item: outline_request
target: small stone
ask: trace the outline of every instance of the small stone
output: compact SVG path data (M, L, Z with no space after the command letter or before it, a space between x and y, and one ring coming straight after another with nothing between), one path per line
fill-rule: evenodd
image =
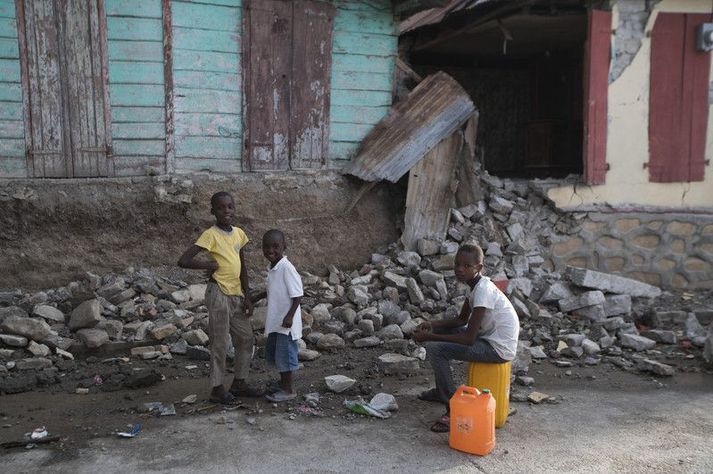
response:
M177 329L175 325L171 324L165 324L151 330L150 333L152 338L156 340L162 340L176 333Z
M562 350L561 353L563 356L571 358L579 358L583 355L584 351L585 350L581 347L577 346L571 346Z
M306 349L300 349L298 352L298 359L301 361L312 361L320 357L321 355L318 351L314 350Z
M619 334L620 346L630 348L636 351L642 351L647 350L652 348L656 345L655 341L642 336L630 334Z
M395 324L391 324L378 331L377 335L380 339L384 340L399 339L403 339L404 335L399 325Z
M656 311L654 316L654 320L655 326L660 328L675 324L680 324L685 323L688 316L688 313L684 311Z
M345 341L341 337L336 334L326 334L319 338L316 345L319 350L328 351L335 351L341 349L345 347Z
M406 281L407 289L411 303L418 306L424 302L425 298L422 292L415 279L411 278L407 278Z
M143 360L150 360L159 358L162 354L162 352L161 351L157 351L153 350L155 351L147 351L140 354L140 358Z
M400 264L406 267L419 267L421 260L421 256L417 252L407 251L402 251L397 254L397 259Z
M191 394L182 399L182 403L191 404L192 404L196 403L197 399L197 395L195 394Z
M6 346L15 347L26 347L28 344L28 338L21 336L14 335L8 334L0 334L0 342Z
M182 334L182 338L189 344L194 346L199 345L204 346L208 344L209 338L207 334L201 329L194 330L188 331Z
M369 294L360 287L358 286L353 286L348 289L347 293L347 297L351 302L355 304L359 307L365 307L369 302Z
M75 389L75 394L80 394L84 395L89 394L89 390L90 389L86 388L79 387Z
M417 246L418 252L421 256L429 256L438 254L440 247L440 243L436 241L428 239L423 239L419 239Z
M95 327L99 329L105 330L109 336L113 340L121 340L123 331L123 324L121 321L113 320L103 320L98 323Z
M34 358L29 358L18 360L16 362L15 368L20 371L29 370L41 370L50 368L54 365L50 359L39 357Z
M356 380L350 378L343 375L332 375L324 378L326 384L328 389L333 392L337 393L341 393L350 388L356 383Z
M71 353L61 349L62 348L57 347L56 349L55 347L55 353L59 356L65 359L70 360L74 360L74 356Z
M46 357L52 354L49 347L43 344L39 344L33 341L30 341L28 347L27 345L27 350L31 352L34 356L41 357Z
M326 304L322 303L317 305L311 310L311 315L313 316L315 324L319 324L323 322L331 320L331 315L329 311L329 307L331 307Z
M405 336L410 336L423 321L419 318L417 319L410 319L406 321L400 325L402 332Z
M0 325L0 330L12 334L25 337L32 340L41 341L49 335L50 329L49 325L44 320L13 315L5 318Z
M489 202L489 206L492 211L499 214L508 215L512 211L514 206L513 202L493 194Z
M535 380L533 377L525 376L517 376L515 380L517 383L523 386L531 386L534 384Z
M112 304L115 305L120 305L125 302L133 298L136 294L135 290L131 288L128 288L106 299Z
M322 324L321 324L320 328L323 332L327 334L332 333L342 337L344 333L345 329L345 324L340 321L331 320L333 321L328 321Z
M504 256L503 255L501 247L498 243L494 242L490 242L487 246L485 253L486 256L491 256L500 258Z
M373 347L380 345L382 342L378 337L374 336L370 336L353 341L354 346L358 348Z
M69 329L74 331L78 329L95 327L94 326L103 319L101 315L102 309L101 305L97 299L92 299L82 303L72 311L68 325Z
M364 336L373 336L375 332L374 324L373 320L363 319L358 322L357 328L361 331Z
M581 345L582 349L583 349L585 354L590 355L594 355L598 354L601 350L600 346L595 342L590 340L591 339L584 339L584 340Z
M624 319L620 317L611 317L613 318L608 318L604 320L602 324L607 331L616 331L625 325L626 323Z
M533 347L529 347L528 349L533 359L546 359L547 355L544 351L543 347L541 346L535 346Z
M378 365L384 374L409 374L418 371L420 367L419 359L394 353L386 353L378 357Z
M54 307L47 305L36 305L33 310L33 315L37 316L54 323L65 323L65 316L61 311Z
M109 337L106 331L100 329L92 328L85 328L81 329L76 333L79 340L88 348L92 349L97 348L109 342Z
M190 301L191 295L190 291L187 289L180 289L182 290L177 290L171 293L170 296L172 301L178 304L184 303Z
M445 255L450 254L455 254L459 248L459 244L455 242L452 242L448 241L443 243L442 243L439 250L441 254Z
M539 392L532 392L527 396L528 401L532 402L533 403L538 404L550 398L549 395Z
M397 274L389 271L385 271L383 275L383 280L386 285L395 287L400 290L407 291L406 281L406 277Z
M675 370L672 366L665 364L649 359L639 359L637 363L639 370L651 372L657 375L664 376L672 376L675 374Z
M185 355L187 353L188 347L188 343L184 340L186 339L179 339L178 341L170 345L169 351L173 354Z

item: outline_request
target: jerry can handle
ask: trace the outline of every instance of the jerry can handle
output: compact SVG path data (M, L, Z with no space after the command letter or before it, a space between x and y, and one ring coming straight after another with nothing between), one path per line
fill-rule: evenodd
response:
M454 395L454 397L459 396L463 396L472 397L474 398L480 395L480 391L476 388L474 387L470 387L465 385L461 385L456 391Z

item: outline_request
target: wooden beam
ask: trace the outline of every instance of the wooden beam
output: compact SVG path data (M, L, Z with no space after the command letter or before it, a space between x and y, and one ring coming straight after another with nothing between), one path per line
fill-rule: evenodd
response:
M24 0L15 0L17 29L21 72L21 82L23 102L24 129L25 149L25 157L28 177L35 176L33 157L30 152L32 149L32 132L30 97L29 72L28 67L26 37Z
M101 71L104 106L104 116L106 155L106 163L108 176L114 176L116 171L113 157L112 134L112 129L111 106L109 88L109 70L107 28L107 21L105 4L105 0L98 0L99 39L101 51Z
M175 135L174 112L173 62L172 19L171 13L170 0L162 0L163 18L163 42L164 64L165 114L165 167L167 175L175 172Z

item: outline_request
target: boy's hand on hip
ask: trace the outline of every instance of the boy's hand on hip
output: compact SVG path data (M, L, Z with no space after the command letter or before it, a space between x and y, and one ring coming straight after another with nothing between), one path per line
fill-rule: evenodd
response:
M282 326L282 327L287 328L291 328L291 327L293 323L293 317L291 316L287 316L283 319Z
M206 278L211 279L214 272L215 273L218 269L219 267L217 263L218 262L212 261L205 263L204 273Z
M250 318L253 314L254 306L252 301L249 297L245 297L244 302L244 308L245 316L246 318Z

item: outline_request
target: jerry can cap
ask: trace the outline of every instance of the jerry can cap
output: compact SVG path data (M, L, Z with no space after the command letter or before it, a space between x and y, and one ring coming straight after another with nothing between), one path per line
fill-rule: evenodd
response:
M485 389L482 390L482 393L485 394L489 394L491 393L490 389L485 388Z

